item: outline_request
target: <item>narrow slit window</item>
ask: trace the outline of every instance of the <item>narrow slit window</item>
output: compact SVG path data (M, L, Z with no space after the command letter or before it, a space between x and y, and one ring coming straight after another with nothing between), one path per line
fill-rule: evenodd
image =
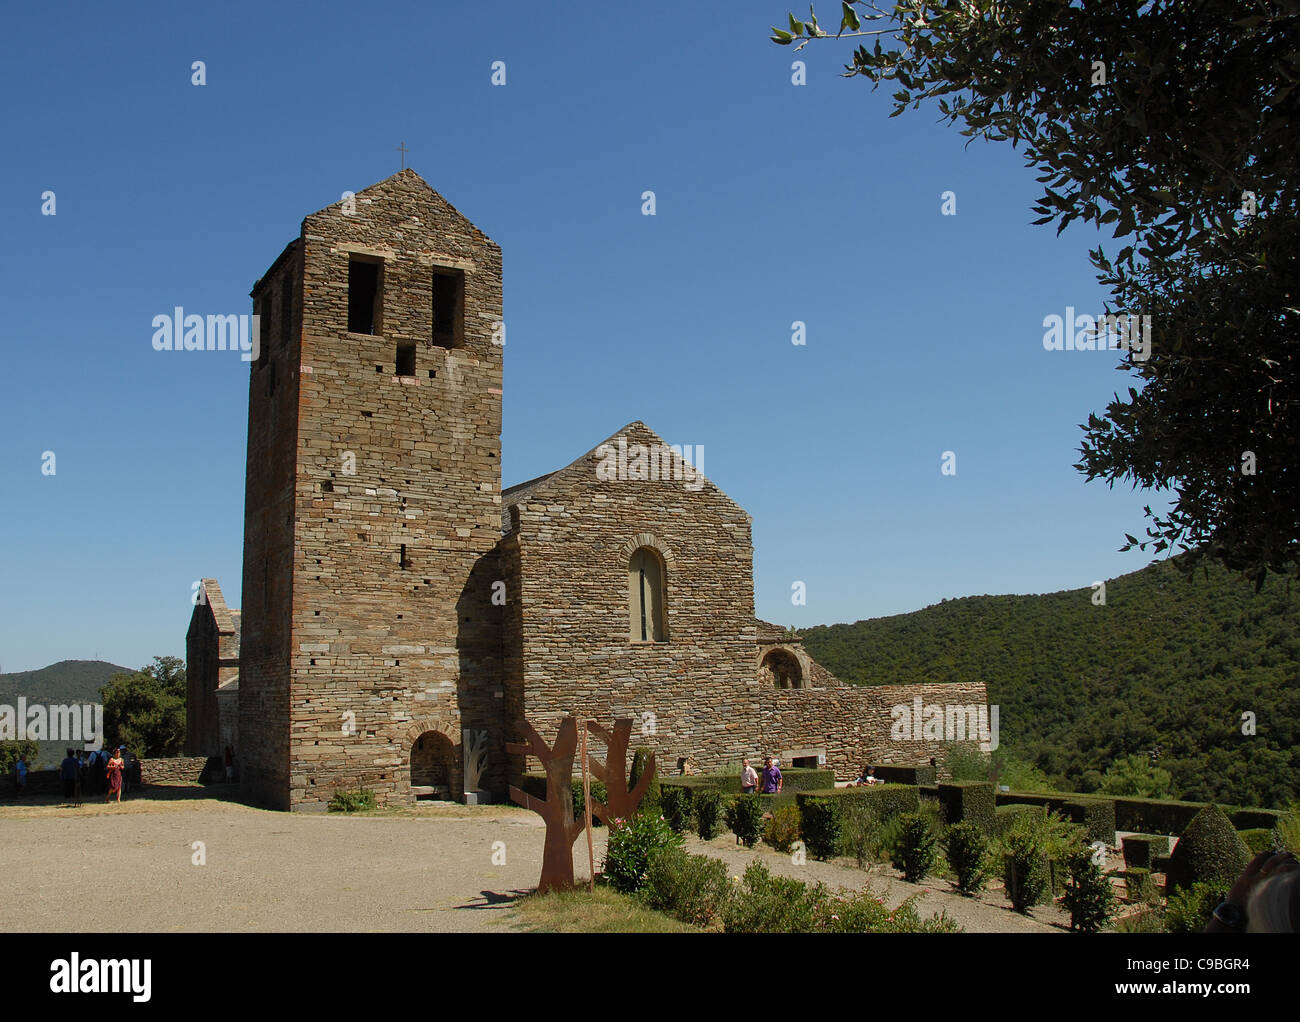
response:
M287 271L282 278L280 292L280 325L279 336L282 347L287 349L291 338L292 320L292 283L290 275Z
M433 342L448 349L463 345L463 287L464 275L462 271L435 270L432 278L433 324Z
M382 300L382 261L352 256L349 261L348 316L348 332L367 334L380 334L382 330L381 318Z
M396 348L396 376L414 376L416 371L416 348L414 342L408 343L399 343Z

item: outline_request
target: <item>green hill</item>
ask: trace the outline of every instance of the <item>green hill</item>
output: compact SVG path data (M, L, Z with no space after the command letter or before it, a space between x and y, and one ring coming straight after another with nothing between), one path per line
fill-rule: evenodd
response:
M100 690L115 673L133 673L133 670L101 661L68 660L59 662L38 670L0 674L0 704L16 708L19 695L30 703L54 704L97 703L101 701ZM32 767L46 767L56 765L62 757L66 742L41 741L39 745L39 753Z
M1115 758L1160 747L1159 765L1172 773L1177 797L1279 807L1300 795L1300 595L1285 580L1271 579L1261 592L1224 570L1200 571L1189 579L1164 561L1106 582L1105 606L1093 605L1091 588L1040 595L970 597L946 601L909 614L809 629L803 639L810 654L846 681L858 684L963 681L984 681L992 704L1000 706L1001 741L1015 756L1038 765L1064 790L1088 790L1085 772L1105 770ZM1256 735L1242 735L1243 712L1254 712Z
M99 702L101 689L115 673L132 673L133 669L118 666L101 661L65 660L38 670L0 674L0 703L14 705L18 696L23 696L30 702L61 703L84 702Z

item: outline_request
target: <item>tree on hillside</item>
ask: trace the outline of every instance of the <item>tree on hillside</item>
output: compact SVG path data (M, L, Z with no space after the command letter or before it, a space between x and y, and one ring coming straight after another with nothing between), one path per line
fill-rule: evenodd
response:
M184 662L177 657L163 656L136 672L115 674L101 691L104 708L105 745L111 747L124 744L139 757L162 757L179 755L184 742L186 718L186 674Z
M1170 797L1172 780L1170 772L1157 766L1146 755L1130 755L1116 760L1106 771L1102 779L1100 789L1103 793L1116 796L1161 799Z
M39 743L33 740L19 740L13 739L0 741L0 783L4 783L2 779L11 775L19 758L25 756L29 767L33 769L39 750Z
M1300 6L1293 0L1203 0L1195 4L1162 0L901 0L889 11L864 0L847 0L837 35L789 15L788 29L774 29L773 41L801 48L814 40L871 37L853 50L844 75L895 85L893 117L933 99L942 117L970 137L1012 142L1044 185L1035 223L1057 223L1058 233L1073 221L1111 229L1118 252L1091 251L1099 282L1110 289L1109 312L1151 316L1150 347L1128 351L1120 367L1141 383L1088 419L1078 469L1087 477L1174 492L1169 512L1147 509L1146 539L1129 536L1121 549L1188 550L1183 568L1210 557L1262 584L1269 572L1300 574L1300 455L1297 423L1300 238L1297 183L1300 61Z

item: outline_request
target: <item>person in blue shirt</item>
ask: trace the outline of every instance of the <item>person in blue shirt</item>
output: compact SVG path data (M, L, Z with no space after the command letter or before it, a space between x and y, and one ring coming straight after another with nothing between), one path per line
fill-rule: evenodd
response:
M26 786L27 781L28 767L26 761L25 756L20 756L15 766L17 789L17 794L23 794Z
M72 749L65 749L66 754L60 765L60 775L64 799L71 803L75 798L80 766L77 760L73 755Z

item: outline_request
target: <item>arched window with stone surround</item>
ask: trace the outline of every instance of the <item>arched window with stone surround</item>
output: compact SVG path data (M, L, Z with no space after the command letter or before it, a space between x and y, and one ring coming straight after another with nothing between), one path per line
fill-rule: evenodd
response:
M662 559L653 547L641 546L633 552L628 564L629 608L629 637L632 642L666 642L666 570Z

